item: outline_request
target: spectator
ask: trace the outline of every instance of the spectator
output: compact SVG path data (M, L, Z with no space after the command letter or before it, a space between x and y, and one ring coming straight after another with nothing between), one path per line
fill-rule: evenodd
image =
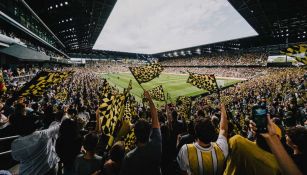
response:
M267 174L276 175L281 173L281 170L275 157L271 152L269 147L266 143L264 139L261 135L256 133L255 124L252 122L251 124L252 130L256 136L256 143L251 141L241 136L237 135L230 138L229 142L229 146L231 151L229 159L227 163L227 166L224 174L227 175L239 174L243 174L247 173L253 175L263 174ZM275 124L274 127L277 131L279 139L281 137L281 131Z
M137 144L136 148L128 153L125 157L121 168L120 175L161 175L160 165L160 161L162 152L162 141L159 121L158 120L158 116L157 111L153 102L148 92L144 91L144 96L149 102L151 119L152 123L151 130L149 123L146 121L141 119L136 122L134 131L136 136Z
M99 170L100 170L102 163L102 158L99 156L95 154L96 149L98 141L98 136L94 133L90 133L85 136L83 144L83 148L85 149L85 154L82 154L77 157L75 163L75 171L77 175L89 175Z
M105 162L103 170L103 175L117 175L119 174L122 161L125 155L125 150L124 143L122 142L116 142L112 147L110 151L110 159Z
M77 156L80 152L82 144L82 141L77 124L74 120L69 119L65 119L62 123L62 124L59 131L59 136L56 141L56 152L64 166L64 175L71 175L75 174L74 169L74 162Z
M292 148L293 152L291 156L294 161L303 174L307 174L307 168L305 163L307 162L307 130L305 127L301 126L296 126L298 127L293 127L288 129L286 135L286 142L288 146Z
M195 136L194 123L195 122L191 121L190 122L188 125L188 133L184 135L179 137L177 148L178 152L180 150L182 146L186 144L190 144L194 142L195 140Z
M183 145L178 155L177 160L182 174L222 174L224 169L224 163L228 155L228 145L227 140L228 124L226 110L224 105L222 103L221 108L221 116L220 129L218 138L216 142L212 142L215 137L215 129L211 122L210 118L201 118L197 120L195 124L195 128L196 142L192 144Z
M22 136L13 141L11 146L12 152L12 156L15 160L20 162L19 169L19 174L30 175L39 175L46 174L55 175L57 168L58 158L55 152L55 140L59 131L60 123L56 121L52 122L49 128L41 131L37 131L33 120L27 117L19 117L14 123L17 133Z

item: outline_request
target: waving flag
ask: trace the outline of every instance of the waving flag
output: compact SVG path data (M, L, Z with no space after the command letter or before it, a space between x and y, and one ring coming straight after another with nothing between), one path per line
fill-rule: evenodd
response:
M102 92L101 93L102 95L106 95L111 92L112 89L110 85L107 81L108 80L104 80L101 90Z
M162 85L160 85L148 91L152 98L159 101L165 101L165 97L164 92Z
M163 70L163 67L159 64L152 64L148 65L139 67L129 67L130 70L133 75L139 84L140 83L144 83L148 82L157 77L158 77Z
M176 101L177 110L179 114L183 117L184 117L185 120L189 120L189 117L188 119L191 109L191 105L192 101L190 97L184 96L179 96Z
M297 45L294 45L289 47L282 51L281 52L281 53L286 55L289 56L293 57L299 62L304 63L302 64L307 64L307 44L301 44Z
M189 83L201 89L203 89L209 91L211 94L211 92L215 92L219 91L218 86L216 82L215 76L214 75L200 74L193 73L189 72L189 77L187 81L187 83Z
M49 88L54 85L57 85L61 83L69 76L74 73L72 71L56 72L52 72L42 71L37 75L29 82L24 85L20 90L18 95L27 96L37 96L41 95Z
M120 128L123 112L125 99L125 95L121 94L113 95L110 94L104 98L103 99L101 105L99 106L100 118L101 129L104 134L108 136L109 136L108 147L106 148L110 148L113 145L114 139L117 135L117 133Z
M129 133L128 133L124 139L125 145L125 149L127 150L131 150L135 148L136 138L134 132L134 128L132 128Z

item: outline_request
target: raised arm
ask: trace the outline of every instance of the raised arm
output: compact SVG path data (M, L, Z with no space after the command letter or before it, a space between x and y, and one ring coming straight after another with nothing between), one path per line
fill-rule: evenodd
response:
M220 123L219 134L225 136L227 139L228 131L228 122L226 110L225 106L222 102L220 106L221 114L221 118Z
M288 175L302 175L302 174L294 162L288 154L284 148L282 144L276 134L275 127L272 121L268 115L268 133L265 133L261 134L265 139L272 152L276 158L277 161L283 173L283 174Z
M160 126L158 118L158 114L155 106L150 95L147 91L144 91L144 97L148 100L150 108L151 117L152 121L152 128L160 128Z

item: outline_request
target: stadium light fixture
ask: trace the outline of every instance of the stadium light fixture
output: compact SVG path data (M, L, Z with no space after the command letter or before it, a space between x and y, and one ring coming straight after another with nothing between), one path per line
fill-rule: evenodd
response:
M58 8L58 5L56 3L55 7Z
M66 0L65 5L68 5L68 2Z
M60 2L60 6L63 6L62 2L61 4Z

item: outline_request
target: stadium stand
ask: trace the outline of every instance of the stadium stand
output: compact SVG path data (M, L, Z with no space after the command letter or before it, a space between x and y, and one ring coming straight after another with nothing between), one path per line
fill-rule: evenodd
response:
M307 3L302 1L295 5L289 0L267 2L263 0L255 2L240 0L232 0L228 1L249 23L258 32L258 36L239 39L153 54L144 54L97 50L92 49L116 2L95 0L73 1L0 0L0 174L59 175L173 175L210 174L221 175L250 174L254 175L273 174L307 174L307 101L306 40L302 39L303 32L307 30L306 11ZM301 64L294 64L287 61L283 68L278 62L273 68L267 62L269 55L281 54L280 50ZM289 30L290 37L286 38L276 37L281 28ZM228 80L237 80L223 87L219 83ZM184 84L185 88L180 90L179 84ZM163 87L163 82L170 87ZM215 49L224 47L223 51ZM239 47L233 50L234 45Z

